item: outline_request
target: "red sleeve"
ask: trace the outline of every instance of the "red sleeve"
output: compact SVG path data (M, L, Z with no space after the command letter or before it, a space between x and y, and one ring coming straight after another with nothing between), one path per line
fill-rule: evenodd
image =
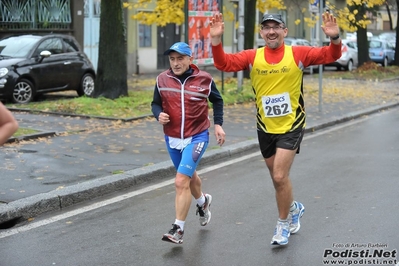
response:
M292 47L295 60L297 64L301 61L305 67L312 65L315 65L331 63L335 61L341 57L341 44L336 45L332 43L328 46L319 47L299 46L294 46Z
M335 61L341 57L341 44L335 45L331 43L330 46L317 47L301 46L293 46L293 55L297 65L301 62L306 67L312 65L327 64ZM235 72L248 69L252 66L256 55L256 49L249 49L233 54L228 54L224 52L222 44L216 46L212 46L214 65L219 70L227 72ZM284 45L281 48L277 49L270 53L266 48L264 52L270 55L268 62L280 62L284 53Z
M230 54L224 52L221 42L218 46L212 46L214 65L217 69L226 72L235 72L248 69L250 65L252 65L255 58L256 53L256 49L244 50L238 53Z

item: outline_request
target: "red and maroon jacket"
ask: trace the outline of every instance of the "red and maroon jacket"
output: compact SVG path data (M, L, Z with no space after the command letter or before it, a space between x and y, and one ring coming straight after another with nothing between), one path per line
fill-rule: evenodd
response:
M163 112L169 114L170 118L170 122L164 126L164 133L168 136L178 138L185 138L190 137L202 132L210 127L210 121L208 115L208 98L211 91L212 78L209 73L199 70L197 66L191 65L193 72L182 81L173 73L170 69L161 73L157 78L157 87L162 100L162 104Z

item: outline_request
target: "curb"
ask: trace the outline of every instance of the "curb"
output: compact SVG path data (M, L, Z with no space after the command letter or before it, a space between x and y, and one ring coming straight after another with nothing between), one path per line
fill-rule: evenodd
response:
M63 113L51 111L46 111L30 109L16 108L11 107L7 108L11 111L16 112L23 112L37 114L45 114L61 116L70 117L78 117L88 119L97 119L113 121L117 121L128 122L142 119L150 117L153 117L153 114L148 114L134 117L122 118L107 117L103 116L86 115L70 113Z
M69 186L59 190L54 190L47 193L43 193L18 200L5 204L0 204L0 225L15 220L25 220L47 212L60 210L67 207L114 192L123 190L143 183L149 181L155 181L173 177L175 173L174 165L169 161L165 161L160 163L132 170L121 174L111 175ZM224 159L246 153L252 151L258 150L258 145L256 140L250 140L213 150L207 151L201 161L201 166L215 161L219 159Z
M90 200L118 191L122 191L131 187L150 181L155 181L174 177L175 171L172 163L168 160L160 163L135 169L121 174L111 175L69 186L59 190L54 190L47 193L43 193L11 202L7 204L0 204L0 225L17 220L25 220L47 212L60 210L85 201ZM259 151L259 148L257 139L252 139L217 149L207 151L201 160L200 167L214 162L221 159L226 159L248 153L252 152ZM397 102L366 109L361 111L349 113L344 117L331 121L306 128L304 132L312 132L368 115L399 106L399 102Z

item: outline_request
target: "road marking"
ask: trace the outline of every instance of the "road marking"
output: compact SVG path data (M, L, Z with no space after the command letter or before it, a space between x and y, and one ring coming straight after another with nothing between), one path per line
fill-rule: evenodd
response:
M159 189L166 186L174 184L174 178L169 180L146 187L139 190L127 193L110 199L97 202L87 206L85 206L75 210L65 212L65 213L58 215L25 225L18 227L5 230L0 232L0 239L23 232L24 232L46 225L81 214L87 212L109 205L146 193L155 190ZM248 159L261 155L258 153L253 153L244 156L202 169L198 171L198 174L202 174Z
M3 230L5 231L0 231L0 239L37 228L43 226L65 219L87 212L112 204L161 188L167 186L174 184L174 178L169 180L165 181L143 188L139 190L127 193L116 197L91 204L92 205L85 206L75 210L65 212L65 213L41 220L32 222L26 225L14 228ZM246 155L221 163L198 170L198 174L202 174L234 164L257 156L261 158L260 152L256 152ZM321 132L308 133L309 135L304 135L304 140L309 139L325 134L362 122L368 118L363 118L339 125L335 126L332 128L320 131Z

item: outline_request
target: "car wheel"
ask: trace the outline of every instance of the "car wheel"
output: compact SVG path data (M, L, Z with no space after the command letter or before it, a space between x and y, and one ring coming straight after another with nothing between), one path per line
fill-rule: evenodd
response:
M85 96L90 96L93 94L94 90L94 83L95 83L93 74L87 73L82 77L79 88L77 91L78 95L80 96L87 95Z
M34 86L29 80L25 79L21 79L21 80L17 82L14 88L12 96L12 100L14 103L18 103L22 104L24 103L28 103L33 100L35 94L35 90Z
M388 59L386 56L383 61L382 67L383 66L384 67L388 66Z
M350 60L349 59L348 64L345 68L345 70L350 71L354 70L353 69L353 62L354 61Z

